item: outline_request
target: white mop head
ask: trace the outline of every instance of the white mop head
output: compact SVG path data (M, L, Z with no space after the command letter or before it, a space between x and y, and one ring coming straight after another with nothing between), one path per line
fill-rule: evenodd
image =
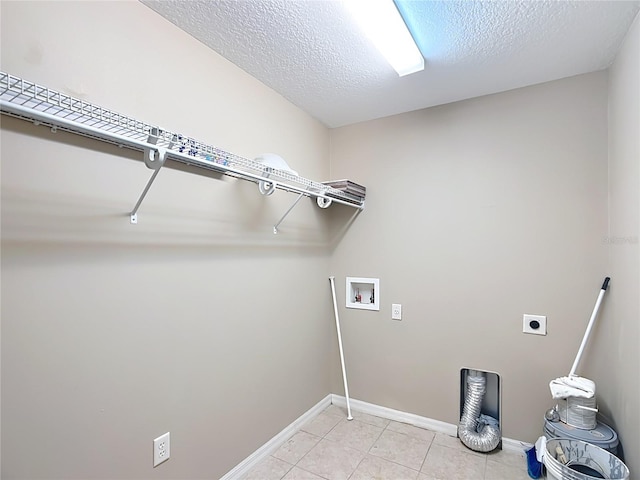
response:
M558 399L572 397L590 398L594 397L596 389L595 383L591 380L577 376L570 376L566 377L561 377L551 381L549 385L553 399Z

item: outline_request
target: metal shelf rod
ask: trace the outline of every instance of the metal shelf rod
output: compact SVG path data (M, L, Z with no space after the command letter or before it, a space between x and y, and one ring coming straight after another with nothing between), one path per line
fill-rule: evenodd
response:
M0 71L0 109L1 113L52 128L52 132L60 130L143 152L146 166L154 171L131 213L131 222L136 223L138 210L166 159L172 160L263 185L270 185L269 193L275 189L299 194L298 198L274 227L274 232L303 196L315 198L322 209L334 202L360 210L364 209L364 199L320 183L309 180L282 170L274 169L184 136L167 131L101 107L5 73Z
M0 99L0 109L4 113L65 131L101 140L138 151L143 151L147 149L157 150L156 146L147 142L133 139L114 133L106 132L97 128L69 120ZM193 165L220 172L235 174L235 176L256 182L263 181L270 183L275 181L277 189L295 193L301 193L307 196L323 198L341 204L360 209L365 208L363 206L321 193L311 191L291 185L282 183L269 178L234 168L228 165L219 164L208 160L199 158L175 151L167 151L167 158L189 165Z
M37 124L40 123L53 127L57 127L63 130L93 138L98 139L121 146L131 148L135 150L140 151L153 146L146 142L137 140L114 133L107 132L91 126L72 121L40 111L18 104L8 102L4 100L0 100L0 108L3 112L23 119L32 121Z

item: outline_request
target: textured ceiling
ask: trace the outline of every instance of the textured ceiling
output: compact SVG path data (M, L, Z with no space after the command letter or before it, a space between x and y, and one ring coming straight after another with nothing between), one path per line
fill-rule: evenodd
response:
M400 0L396 1L425 58L425 71L400 78L362 35L339 0L140 0L145 4L328 126L335 127L604 69L612 63L626 33L640 7L640 1L559 1L555 0L503 1L440 1Z

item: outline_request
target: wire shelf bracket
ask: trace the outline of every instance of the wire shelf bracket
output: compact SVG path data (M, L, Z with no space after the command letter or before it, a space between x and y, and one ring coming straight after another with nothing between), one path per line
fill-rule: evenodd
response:
M271 195L276 189L298 194L296 201L274 226L274 233L278 232L278 227L303 196L315 198L318 206L323 209L336 202L363 211L365 201L364 197L298 176L291 172L266 166L262 163L244 158L221 149L118 113L99 106L0 71L0 113L51 128L52 133L61 130L143 153L144 164L153 172L130 214L130 222L136 225L138 210L167 159L256 183L261 193L266 196Z
M305 195L301 192L294 202L291 206L280 219L273 227L273 233L276 234L278 233L278 228L279 226L283 221L286 217L293 209L303 197Z
M153 128L147 140L150 146L144 149L144 161L146 166L154 171L139 198L130 215L130 222L133 224L137 224L137 212L141 204L157 176L167 157L167 149L160 147L153 148L152 146L157 144L159 137L159 129ZM175 135L167 148L171 149L177 138Z

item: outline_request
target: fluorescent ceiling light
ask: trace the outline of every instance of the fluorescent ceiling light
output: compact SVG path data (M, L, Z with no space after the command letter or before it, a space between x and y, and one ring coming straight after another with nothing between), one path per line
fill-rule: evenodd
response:
M345 0L345 4L367 36L397 72L401 77L424 69L424 60L393 0Z

